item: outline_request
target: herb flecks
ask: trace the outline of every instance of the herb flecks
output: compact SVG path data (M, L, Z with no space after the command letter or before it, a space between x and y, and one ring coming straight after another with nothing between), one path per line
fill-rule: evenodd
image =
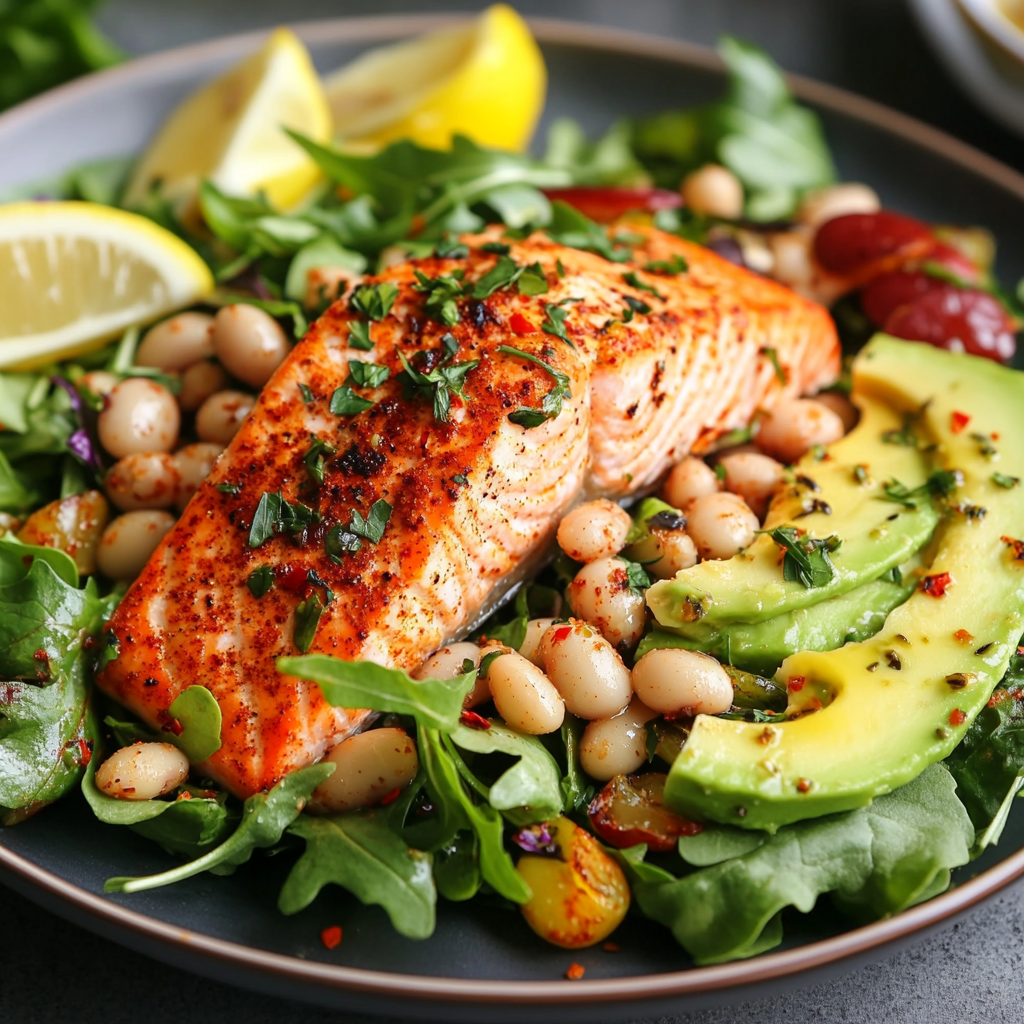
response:
M630 271L622 273L622 278L627 284L636 289L646 292L663 301L666 297L653 286L641 280L635 271Z
M498 346L497 351L533 362L554 378L555 384L542 400L540 408L521 407L507 416L510 421L526 428L532 428L540 425L547 420L554 419L561 413L563 401L572 397L569 377L537 356L509 346Z
M837 572L829 556L841 546L841 540L836 534L823 539L811 538L795 527L779 527L769 532L769 536L783 550L783 576L785 580L798 582L806 588L814 588L826 586L831 583Z
M441 423L449 423L452 395L456 396L464 402L468 402L469 398L465 392L466 376L479 365L479 360L470 360L457 363L451 362L458 350L458 344L451 335L445 335L442 341L446 354L440 364L425 372L416 369L401 350L398 355L404 369L404 377L411 392L432 402L434 419Z
M644 265L644 270L650 273L658 274L666 276L672 276L686 272L690 269L687 260L678 254L673 254L670 259L664 260L650 261Z
M555 304L547 303L543 306L547 318L541 323L541 330L548 334L559 338L571 346L575 347L567 333L565 321L569 311L564 307L564 303L569 300L564 300L560 303Z
M248 547L256 549L276 534L285 533L295 536L301 534L318 518L316 513L309 507L299 502L290 502L284 499L281 492L265 492L261 497L254 514L248 537Z
M383 320L389 313L399 293L398 287L389 281L373 285L363 285L356 289L351 301L353 308L370 319L378 321Z
M759 352L766 357L772 365L776 376L780 383L784 386L788 383L787 375L780 363L777 350L773 347L763 347Z
M356 415L373 407L375 403L358 395L348 385L343 385L335 390L332 396L329 407L331 412L336 415L343 416Z
M452 326L460 322L461 316L458 305L458 300L467 294L467 289L463 281L464 273L463 268L457 268L449 275L440 275L434 278L429 278L419 270L414 270L418 282L412 287L425 295L424 309L429 316L436 321Z
M311 476L319 486L324 484L325 459L336 453L336 448L328 442L318 438L312 442L303 459L305 465Z
M358 360L348 360L350 375L350 380L360 387L375 388L383 384L390 376L390 368L375 363Z

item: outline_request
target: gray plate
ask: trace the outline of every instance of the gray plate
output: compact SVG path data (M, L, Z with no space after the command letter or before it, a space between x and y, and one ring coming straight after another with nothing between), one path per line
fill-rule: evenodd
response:
M617 933L618 953L557 950L537 940L516 913L482 901L442 905L436 935L418 944L395 935L379 908L365 908L338 889L328 890L305 912L286 919L274 909L277 892L287 869L286 858L267 858L226 879L205 875L169 889L118 897L101 895L105 877L161 871L169 861L156 847L125 829L104 827L75 796L0 834L0 878L33 899L79 924L171 963L255 989L354 1011L365 1010L448 1020L610 1020L720 1004L823 978L889 952L947 921L1024 872L1024 814L1013 817L999 847L956 873L952 891L895 918L856 929L825 906L811 915L787 914L781 950L748 961L698 969L662 928L631 916ZM1005 282L1024 274L1024 177L932 129L864 100L813 82L794 80L798 93L821 111L843 178L868 181L888 204L931 220L984 225L998 232L1001 246L999 272ZM62 88L0 117L0 188L50 177L82 161L140 150L161 119L190 89L256 47L261 36L245 35L151 57ZM611 30L542 20L533 23L551 71L546 120L570 114L596 133L617 116L697 103L721 93L722 71L715 57L701 48ZM451 19L404 17L323 22L299 27L321 70L331 70L370 45L436 27ZM344 925L345 941L330 953L320 944L319 931L332 924ZM583 981L561 980L572 960L587 968Z

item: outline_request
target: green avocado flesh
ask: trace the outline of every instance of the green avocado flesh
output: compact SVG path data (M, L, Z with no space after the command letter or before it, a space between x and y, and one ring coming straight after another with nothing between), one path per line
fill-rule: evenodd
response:
M809 538L824 539L837 534L842 546L830 556L836 570L830 583L808 588L797 580L785 580L781 570L782 550L771 537L763 533L749 547L731 559L704 561L650 587L646 599L659 626L706 643L723 625L756 623L790 613L848 592L903 564L930 539L939 515L927 497L911 509L887 498L884 487L895 480L910 490L924 486L932 468L930 457L913 446L882 440L905 434L903 413L864 391L853 395L862 415L856 429L828 449L824 460L808 454L797 466L794 480L772 502L764 527L767 532L781 526L798 526Z
M1024 375L986 360L877 335L854 361L854 398L862 408L890 407L895 417L915 416L914 431L938 468L963 473L928 551L929 567L915 573L918 586L910 598L892 610L876 636L826 652L804 651L786 658L775 678L788 689L788 710L769 725L699 715L666 781L665 804L680 814L771 832L794 821L867 805L876 796L902 785L951 752L1004 674L1024 624L1024 545L1011 543L1024 537L1024 500L1013 478L1024 478ZM866 463L871 477L885 479L877 459L884 448L861 427L831 449L836 466L841 445L843 463ZM833 518L836 529L846 517L838 500ZM876 432L884 419L872 414L867 425Z

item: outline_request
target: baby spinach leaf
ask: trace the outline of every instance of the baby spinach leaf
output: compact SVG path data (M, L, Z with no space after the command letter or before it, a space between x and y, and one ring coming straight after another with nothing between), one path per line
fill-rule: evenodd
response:
M695 835L681 837L678 842L678 853L685 862L696 867L705 867L717 864L730 859L750 853L762 846L769 838L767 833L741 829L712 823L706 823L703 830Z
M481 632L487 639L499 642L518 651L525 640L530 613L528 602L529 586L522 586L517 593L514 606L515 612L515 618L503 625L494 626L486 625Z
M183 751L191 763L200 763L214 754L221 746L222 713L219 704L208 689L198 684L184 689L169 706L167 711L182 725L182 732L173 738L173 742Z
M277 660L278 671L318 683L328 702L334 706L356 709L363 708L412 716L418 724L437 729L451 730L458 724L464 698L475 683L476 669L448 680L430 679L416 680L400 669L388 668L368 661L350 662L327 655L315 654L301 657L282 657Z
M387 814L379 811L361 811L327 817L300 816L287 830L306 840L306 849L289 874L280 893L278 905L283 914L293 914L310 905L325 885L334 883L349 891L365 904L376 904L383 907L397 932L409 938L424 939L434 933L436 894L430 854L411 849L392 828Z
M106 880L104 891L130 893L169 885L209 870L224 873L248 861L256 849L269 847L279 842L285 831L295 820L314 789L334 771L333 763L325 762L290 773L268 792L249 797L244 803L241 820L236 830L217 847L195 860L155 875L137 878L117 877Z

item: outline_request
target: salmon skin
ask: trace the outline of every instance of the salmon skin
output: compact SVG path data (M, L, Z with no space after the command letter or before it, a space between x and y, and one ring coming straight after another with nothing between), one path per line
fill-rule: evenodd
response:
M316 322L267 384L250 415L107 624L117 656L96 676L99 686L153 727L173 728L167 708L184 688L200 683L211 691L223 711L222 747L201 767L239 797L265 790L366 723L368 712L329 707L316 685L277 673L275 659L304 649L411 670L443 643L466 633L550 546L560 515L583 497L625 498L652 488L668 467L692 450L705 451L724 431L747 425L757 408L827 385L839 372L839 345L826 310L689 242L631 225L639 241L632 262L616 263L535 234L500 255L479 246L500 233L469 239L469 256L402 263L363 283L397 288L393 305L365 333L367 301L345 296ZM531 269L530 287L475 288L504 258ZM643 269L675 255L689 268L672 274ZM457 387L438 386L446 368Z

